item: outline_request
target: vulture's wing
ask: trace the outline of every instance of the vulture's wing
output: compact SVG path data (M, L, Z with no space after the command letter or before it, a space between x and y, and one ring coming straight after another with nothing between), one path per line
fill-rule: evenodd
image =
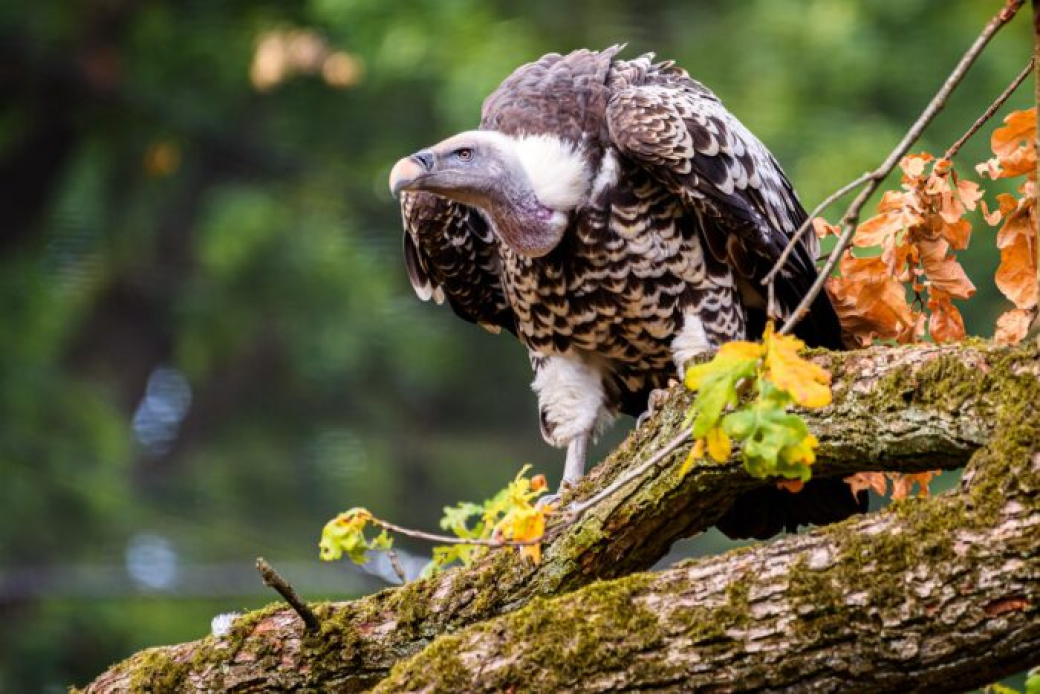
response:
M611 97L607 109L607 123L611 139L622 154L639 165L674 192L699 217L707 245L714 256L729 264L738 277L746 279L741 291L755 293L754 301L762 301L766 289L759 285L806 216L786 176L765 146L738 121L709 90L677 70L649 75L644 85L620 87ZM782 312L792 311L817 277L814 262L819 246L813 233L805 234L776 282L776 296ZM841 348L840 326L826 295L822 293L795 332L815 346Z
M505 299L500 279L496 240L486 222L476 210L429 193L419 192L405 192L400 199L404 226L404 256L408 276L418 297L426 302L432 299L439 305L446 300L458 316L496 333L503 327L515 334L515 319Z

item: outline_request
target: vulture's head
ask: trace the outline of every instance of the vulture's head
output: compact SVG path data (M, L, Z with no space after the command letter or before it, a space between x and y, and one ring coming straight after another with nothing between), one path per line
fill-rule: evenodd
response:
M494 131L470 131L459 134L398 161L390 173L390 187L395 196L402 191L425 191L477 208L484 213L501 239L518 253L534 257L546 255L559 243L569 225L571 214L588 197L589 173L585 157L581 151L551 135L511 137Z

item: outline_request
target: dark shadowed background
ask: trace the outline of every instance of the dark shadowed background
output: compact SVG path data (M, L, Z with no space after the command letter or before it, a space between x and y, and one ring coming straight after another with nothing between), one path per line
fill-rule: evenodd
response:
M709 86L776 153L808 206L884 158L1000 3L996 0L763 0L743 2L643 2L302 0L298 1L4 0L0 5L0 552L0 692L62 691L141 647L202 637L215 614L270 602L251 563L264 555L308 597L346 598L384 586L385 566L320 565L316 545L324 521L355 504L406 525L434 529L444 504L486 498L528 461L556 483L564 456L540 438L525 353L511 338L489 334L415 298L404 273L398 208L385 187L390 166L399 157L477 123L481 100L513 68L546 52L629 42L628 56L649 50L677 61ZM1020 17L998 37L917 148L939 153L955 140L1025 64L1032 46L1028 18ZM963 306L969 332L988 336L1004 303L994 288L995 233L977 218L973 246L964 256L979 293ZM965 175L987 155L989 126L959 157ZM420 567L429 547L403 542L410 568ZM716 551L723 542L710 534L684 551ZM1032 103L1028 86L999 115Z

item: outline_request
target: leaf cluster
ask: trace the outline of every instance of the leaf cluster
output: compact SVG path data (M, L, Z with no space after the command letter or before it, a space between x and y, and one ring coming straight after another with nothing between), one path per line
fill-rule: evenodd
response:
M486 551L486 547L466 541L500 541L504 544L516 543L520 552L538 564L541 558L540 543L534 542L544 535L546 517L552 510L550 506L535 504L536 499L548 489L544 476L525 477L530 466L524 466L508 485L482 504L464 502L452 507L445 507L440 528L451 532L464 542L434 547L432 560L425 570L425 574L434 573L455 562L467 566Z
M805 345L795 337L775 333L770 323L760 344L739 341L723 344L710 362L689 367L685 375L685 385L698 393L686 421L692 427L694 445L681 470L684 475L694 462L708 456L719 463L729 459L734 441L739 443L744 464L749 473L758 477L777 476L804 482L809 479L818 441L809 431L803 419L787 410L794 405L810 408L824 407L831 402L830 375L825 369L800 357L798 353Z
M537 564L541 557L541 539L544 535L547 517L554 510L551 504L536 505L536 499L548 489L544 476L526 477L529 466L524 466L508 486L481 504L463 502L445 509L439 526L461 541L437 546L433 550L432 560L424 570L423 575L430 575L454 563L468 566L491 546L512 545ZM393 545L393 537L388 534L386 528L428 539L439 539L426 533L419 533L387 524L372 515L366 508L353 508L339 515L324 526L319 544L321 557L325 561L339 560L345 555L356 564L365 564L369 559L369 551L389 551ZM365 533L372 526L382 526L381 533L371 538Z
M340 559L344 554L356 564L365 564L369 559L368 552L377 550L386 551L392 548L393 538L389 536L385 529L373 538L367 537L366 530L373 521L372 513L363 508L352 508L327 523L323 529L319 546L321 559L325 561L334 561Z
M995 275L998 288L1016 306L998 319L996 341L1010 344L1023 338L1036 312L1036 108L1011 113L990 139L994 157L976 167L979 173L992 179L1026 176L1017 199L1007 193L997 196L998 208L989 211L978 183L959 177L950 159L938 159L927 153L910 155L901 160L901 189L886 192L878 204L876 214L858 226L852 240L852 247L841 256L840 275L828 279L826 286L849 342L864 347L878 339L909 343L924 341L925 331L936 342L956 341L965 338L964 321L953 300L968 300L976 291L954 252L967 249L973 229L965 214L980 208L988 225L1004 222L996 238L1002 261ZM838 228L817 217L813 224L820 237L838 233Z
M1014 308L1005 312L998 318L995 339L998 343L1013 344L1023 340L1037 312L1038 299L1037 270L1036 107L1027 110L1014 112L1005 119L1005 125L995 130L991 138L991 146L994 157L976 167L979 173L992 179L1026 177L1018 189L1020 196L1017 200L1007 193L997 196L999 207L994 213L995 219L1003 218L1003 223L997 235L997 246L1002 257L995 278L998 289L1014 304Z

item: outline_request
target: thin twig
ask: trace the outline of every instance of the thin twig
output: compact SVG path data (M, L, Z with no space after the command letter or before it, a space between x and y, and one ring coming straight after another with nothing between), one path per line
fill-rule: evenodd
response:
M692 428L686 428L640 465L627 471L623 474L618 476L614 481L591 497L566 509L565 512L570 518L569 522L573 522L587 510L612 494L623 486L634 480L672 453L692 437Z
M854 189L865 183L875 174L871 171L863 174L831 194L818 204L794 233L788 243L770 271L760 283L768 287L768 309L770 317L774 317L775 295L775 278L784 266L803 235L811 228L814 219L818 216L832 204Z
M960 137L944 154L943 159L950 160L958 153L960 149L1003 105L1032 72L1034 65L1034 60L1032 57L1024 70L1019 74L974 123L965 134Z
M588 499L570 506L558 514L550 514L559 520L551 525L541 536L526 540L463 538L455 537L408 528L374 517L369 518L372 523L386 530L409 537L444 544L461 544L493 548L510 547L520 547L540 544L553 538L563 530L576 522L587 510L625 485L639 477L650 468L658 463L691 438L693 430L686 428L640 465L625 472L604 488ZM394 566L399 576L403 574L403 570L399 570L399 566ZM391 557L392 565L395 558Z
M315 633L320 631L320 621L314 613L300 598L292 587L264 558L260 557L256 559L256 567L262 577L264 584L278 592L284 599L297 613L304 623L306 631Z
M816 280L778 332L782 334L788 333L807 313L809 308L819 294L855 231L862 208L881 183L895 167L946 103L951 94L997 31L1012 19L1024 3L1024 0L1006 0L1005 7L986 24L983 30L959 61L942 86L900 142L878 168L873 171L865 186L852 202L842 218L843 231Z
M525 546L539 544L545 538L541 537L528 540L488 539L473 538L469 539L422 531L404 527L372 516L369 520L377 526L398 534L416 539L445 544L461 544L497 548L508 546Z
M393 549L389 549L386 553L391 566L394 572L400 580L402 584L407 582L407 576L397 554Z

